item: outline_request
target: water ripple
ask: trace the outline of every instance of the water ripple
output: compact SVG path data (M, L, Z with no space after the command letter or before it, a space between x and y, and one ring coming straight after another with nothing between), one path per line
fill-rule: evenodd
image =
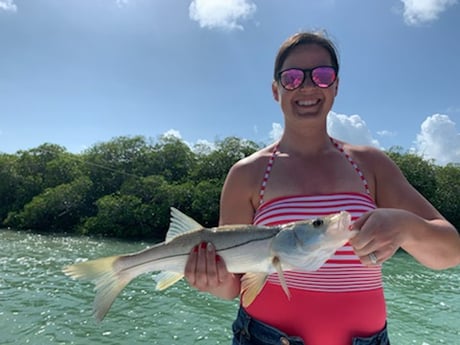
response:
M75 261L128 252L132 252L145 248L147 244L79 237L47 236L29 233L0 230L0 242L2 246L2 256L0 260L0 344L73 344L77 345L108 344L200 344L229 344L231 337L231 325L238 306L236 302L223 301L206 294L197 292L182 281L164 292L155 292L151 275L145 275L135 280L121 293L104 321L98 324L92 318L93 285L74 281L63 275L61 271L64 266ZM432 271L422 267L407 255L400 254L384 265L384 281L388 303L389 329L392 341L397 344L433 345L438 344L456 344L460 338L460 269Z

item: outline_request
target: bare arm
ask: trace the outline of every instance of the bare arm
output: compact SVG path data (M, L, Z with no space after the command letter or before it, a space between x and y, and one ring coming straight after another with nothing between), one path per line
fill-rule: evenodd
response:
M217 256L212 244L208 244L200 246L196 249L192 250L185 269L185 276L190 285L201 291L205 291L224 299L232 299L238 296L240 292L240 281L241 275L228 272L225 264L221 258ZM248 167L238 162L230 171L226 179L221 196L219 225L242 224L252 224L254 209L251 201L253 186L251 186L251 174L248 174Z
M363 262L369 263L368 254L374 252L380 262L388 260L400 246L422 264L432 269L442 269L452 267L460 264L460 236L456 229L417 191L410 185L399 169L383 152L373 151L371 162L375 169L374 179L375 189L375 200L379 208L364 215L354 223L354 227L362 230L351 242Z

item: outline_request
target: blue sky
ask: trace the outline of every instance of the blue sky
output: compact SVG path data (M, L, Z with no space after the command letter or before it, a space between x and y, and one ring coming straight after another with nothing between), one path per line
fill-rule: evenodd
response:
M58 144L75 153L118 136L144 135L155 139L166 133L178 136L191 145L201 141L210 141L235 136L269 144L278 136L283 126L282 114L271 94L272 68L277 50L284 39L299 30L324 29L338 46L341 64L339 94L329 118L330 135L355 143L375 145L384 149L394 146L420 153L440 164L460 161L460 4L458 0L397 0L379 1L357 0L23 0L0 0L0 152L12 153L36 147L46 142Z

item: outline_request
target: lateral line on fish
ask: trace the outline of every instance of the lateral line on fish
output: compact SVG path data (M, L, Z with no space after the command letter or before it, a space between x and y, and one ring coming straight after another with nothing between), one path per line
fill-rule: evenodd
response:
M182 256L187 256L191 253L186 252L172 255L166 255L159 258L147 260L142 262L138 264L131 265L128 267L124 267L116 272L122 272L137 267L163 260L168 259L174 258ZM256 242L264 241L276 236L278 234L269 234L271 235L261 238L253 239L243 242L230 246L224 248L216 249L216 252L224 252L238 247L247 245L251 243ZM118 257L116 261L123 258L127 258L138 253L130 254ZM149 247L144 250L148 250L153 247Z
M242 284L242 303L247 306L255 299L265 283L268 275L274 271L278 272L283 289L289 298L289 290L283 276L283 270L300 269L310 271L317 270L339 248L357 232L348 231L352 216L346 211L321 218L325 221L315 224L311 221L302 221L276 226L235 225L210 228L198 227L198 223L174 209L172 215L169 236L164 242L134 253L97 259L73 264L64 268L64 273L74 278L92 281L95 285L96 296L93 303L95 316L98 321L102 320L121 291L131 280L144 273L161 271L157 287L161 289L167 288L182 278L187 257L194 246L204 242L213 243L218 254L222 256L233 273L243 273ZM195 231L204 231L196 235Z

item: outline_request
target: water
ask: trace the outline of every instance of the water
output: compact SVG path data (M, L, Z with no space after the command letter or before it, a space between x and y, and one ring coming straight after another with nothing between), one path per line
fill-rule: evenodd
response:
M82 258L92 258L140 250L146 247L147 243L128 243L120 241L72 237L48 236L5 230L0 230L0 344L173 344L198 344L202 345L231 344L231 324L237 309L237 301L223 301L191 289L182 281L164 292L155 292L151 276L147 275L137 278L120 295L104 321L98 324L91 317L91 306L94 294L92 285L71 280L61 273L62 267ZM407 255L401 253L384 265L385 285L388 304L389 332L393 344L409 345L460 344L460 267L443 271L431 271L419 265Z

